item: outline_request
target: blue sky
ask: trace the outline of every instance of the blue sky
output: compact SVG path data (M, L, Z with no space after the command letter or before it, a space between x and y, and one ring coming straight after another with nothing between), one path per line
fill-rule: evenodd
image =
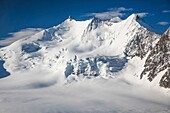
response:
M170 25L170 0L0 0L0 24L1 28L0 33L0 39L4 38L9 36L8 33L20 31L20 30L28 28L48 28L58 24L65 20L70 14L74 19L79 20L83 20L91 18L94 16L101 18L105 17L109 18L113 16L119 16L123 19L133 13L138 13L143 17L145 21L160 33L163 33ZM108 13L111 16L107 16Z

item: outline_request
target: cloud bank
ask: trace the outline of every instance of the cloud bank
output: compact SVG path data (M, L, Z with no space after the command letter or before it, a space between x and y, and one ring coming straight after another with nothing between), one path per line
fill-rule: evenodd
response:
M169 24L169 22L158 22L157 24L164 26Z
M170 13L170 10L163 10L162 13Z
M29 36L33 35L38 32L44 29L40 28L26 28L28 29L24 29L18 32L10 33L8 34L12 35L12 36L6 39L2 40L0 40L0 45L1 47L9 45L18 40Z
M108 19L110 19L114 17L121 17L125 15L126 14L123 12L127 11L131 11L134 9L130 8L118 7L120 8L111 8L104 12L96 13L91 13L84 15L87 16L91 16L99 18L103 20Z

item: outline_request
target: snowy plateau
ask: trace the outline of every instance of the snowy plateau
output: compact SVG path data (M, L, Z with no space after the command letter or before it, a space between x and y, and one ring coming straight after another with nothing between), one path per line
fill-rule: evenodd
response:
M85 21L76 21L70 17L60 24L56 26L46 29L40 29L33 33L26 33L27 35L7 46L0 48L0 113L170 113L170 28L162 35L157 34L145 21L136 14L132 14L127 19L122 20L118 17L103 21L97 18L93 18Z

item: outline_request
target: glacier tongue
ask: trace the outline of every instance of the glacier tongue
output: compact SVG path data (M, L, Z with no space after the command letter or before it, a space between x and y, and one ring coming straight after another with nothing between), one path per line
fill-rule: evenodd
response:
M138 56L144 58L148 52L157 41L160 37L158 35L141 25L141 22L138 22L139 18L136 14L133 14L126 19L119 22L107 21L102 21L96 18L84 21L77 21L71 18L69 18L62 23L56 26L41 31L32 36L19 40L8 46L0 49L0 58L5 61L4 66L11 75L13 75L8 78L11 79L17 75L19 79L20 74L17 73L26 73L25 80L31 81L34 77L34 82L39 81L38 79L39 77L44 78L49 78L49 81L53 80L52 84L47 83L41 86L46 86L51 85L56 82L61 83L68 80L68 82L77 80L82 77L86 77L88 78L95 77L99 77L108 78L113 76L117 72L118 72L124 68L125 63L127 63L127 57L133 57ZM33 74L36 72L41 73L41 75ZM41 84L45 81L42 79ZM57 80L55 82L53 78Z

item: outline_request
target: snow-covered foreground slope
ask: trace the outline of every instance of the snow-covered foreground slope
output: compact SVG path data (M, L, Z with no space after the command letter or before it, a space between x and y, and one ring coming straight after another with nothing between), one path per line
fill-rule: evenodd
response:
M97 79L95 80L89 79L82 82L76 82L68 85L60 86L55 85L47 88L35 89L26 89L18 90L14 89L8 90L9 89L2 90L1 88L0 95L0 112L5 113L63 113L170 113L170 99L167 95L162 93L158 90L152 89L142 85L138 85L127 81L123 76L119 78L106 80L104 79Z
M160 40L160 36L153 32L152 28L147 25L138 15L133 14L126 19L118 22L113 21L113 19L109 21L102 21L96 18L85 21L77 21L69 18L59 25L41 31L33 35L28 36L17 41L6 47L0 49L0 59L2 70L0 74L0 112L5 113L56 113L170 113L170 93L168 89L161 88L159 85L160 77L162 77L161 73L151 82L147 81L147 76L144 76L140 81L140 76L145 67L144 68L145 62L150 52Z

